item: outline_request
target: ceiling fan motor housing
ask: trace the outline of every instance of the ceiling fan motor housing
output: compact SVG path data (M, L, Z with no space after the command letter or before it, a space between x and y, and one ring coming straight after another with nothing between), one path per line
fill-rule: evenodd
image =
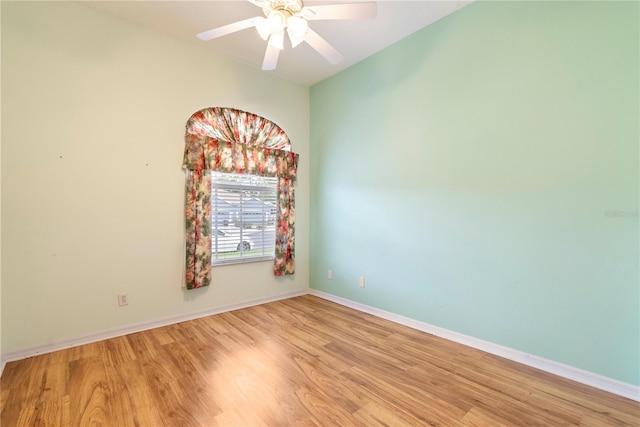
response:
M263 3L262 8L265 16L269 16L270 13L275 10L284 11L288 12L291 15L295 15L300 13L303 7L303 4L301 0L268 0Z

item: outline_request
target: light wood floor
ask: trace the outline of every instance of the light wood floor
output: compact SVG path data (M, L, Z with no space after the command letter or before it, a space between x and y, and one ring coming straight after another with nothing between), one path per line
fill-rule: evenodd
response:
M0 380L1 426L240 426L432 426L617 426L640 425L640 404L402 326L315 297L304 296L196 320L9 363Z

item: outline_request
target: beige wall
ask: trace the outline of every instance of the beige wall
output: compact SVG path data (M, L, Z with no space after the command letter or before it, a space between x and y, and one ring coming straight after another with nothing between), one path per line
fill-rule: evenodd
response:
M309 158L309 110L308 89L219 57L195 45L181 43L72 2L2 2L2 263L2 349L4 354L159 319L203 311L308 288ZM297 188L297 274L280 280L272 276L269 262L215 268L212 287L188 292L183 289L184 248L183 235L184 174L181 167L185 121L194 111L211 106L237 107L267 117L281 126L290 136L294 150L300 154L300 173ZM129 306L117 308L116 293L129 293Z
M1 161L2 142L1 131L0 133L0 375L4 366L2 360L3 362L2 339L2 297L1 299L2 291L2 232L1 234L2 226L2 219L1 182L2 182ZM2 97L1 83L0 86L0 112L2 109L1 101ZM0 83L2 78L1 66L2 62L0 57ZM2 8L0 4L0 23L2 20ZM2 129L2 125L1 114L0 115L0 130ZM1 32L0 30L0 47L1 45Z

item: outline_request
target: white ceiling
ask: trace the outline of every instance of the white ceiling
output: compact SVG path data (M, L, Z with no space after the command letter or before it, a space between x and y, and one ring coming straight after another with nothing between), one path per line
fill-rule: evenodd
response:
M293 49L285 41L285 48L280 54L276 70L269 72L294 82L310 86L356 63L468 4L470 0L449 0L441 1L423 0L413 1L377 0L378 10L377 16L374 20L311 21L310 26L345 56L344 60L336 65L332 65L305 43ZM197 45L259 69L262 65L266 44L252 28L205 42L196 38L197 33L255 16L262 16L262 10L246 0L172 1L81 1L86 5L171 37ZM328 0L304 2L305 6L356 2L361 0L347 0L341 1Z

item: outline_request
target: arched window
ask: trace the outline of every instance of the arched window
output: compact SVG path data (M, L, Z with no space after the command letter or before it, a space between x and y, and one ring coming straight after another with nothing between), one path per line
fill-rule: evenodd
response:
M274 274L280 276L294 273L295 248L294 221L295 216L294 185L297 175L298 154L292 152L289 138L281 128L266 118L233 108L211 107L196 112L188 120L186 126L183 168L187 173L185 214L186 220L186 287L191 289L207 286L211 283L212 249L212 216L211 211L212 189L212 172L219 172L277 178L277 187Z

